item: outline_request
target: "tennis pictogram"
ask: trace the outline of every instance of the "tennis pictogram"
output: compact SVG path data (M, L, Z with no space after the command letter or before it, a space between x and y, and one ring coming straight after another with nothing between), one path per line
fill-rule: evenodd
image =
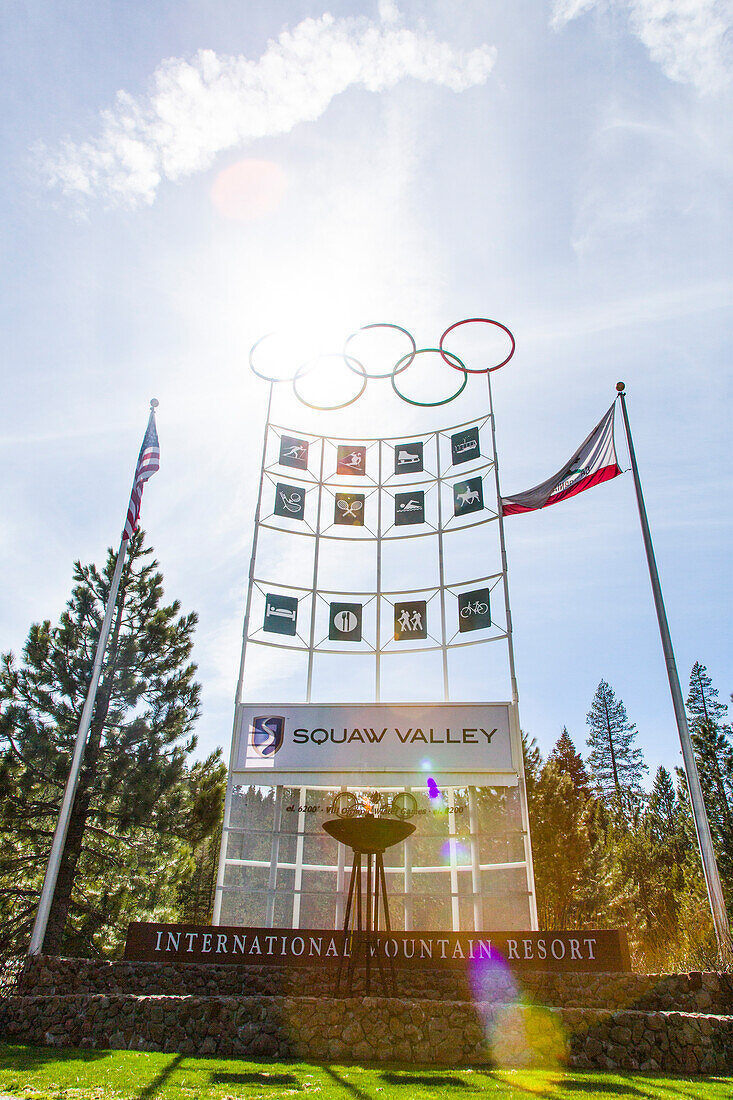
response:
M364 526L364 508L365 498L363 494L335 493L334 523L340 525Z

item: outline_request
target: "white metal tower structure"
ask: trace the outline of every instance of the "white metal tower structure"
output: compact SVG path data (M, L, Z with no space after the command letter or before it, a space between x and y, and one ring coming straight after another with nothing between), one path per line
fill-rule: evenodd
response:
M388 810L395 800L409 795L417 828L412 838L385 858L395 928L465 931L538 927L523 764L490 372L470 369L442 346L438 349L414 349L386 373L399 397L398 377L424 350L444 355L447 374L464 390L470 380L477 416L423 432L413 421L402 435L345 437L279 422L276 381L270 383L245 609L243 638L213 923L277 927L339 927L343 917L346 853L321 828L338 793L351 791ZM237 752L237 715L244 702L277 707L277 697L252 699L248 668L254 653L274 669L288 667L287 703L350 701L398 704L404 696L442 703L465 702L461 682L470 668L475 699L511 701L511 773L501 776L479 772L458 782L436 776L440 799L426 785L430 746L415 746L414 773L395 785L364 784L358 771L336 787L311 775L280 782L244 773ZM487 671L505 665L506 678ZM359 397L369 376L354 359L363 378ZM430 405L404 397L409 405Z

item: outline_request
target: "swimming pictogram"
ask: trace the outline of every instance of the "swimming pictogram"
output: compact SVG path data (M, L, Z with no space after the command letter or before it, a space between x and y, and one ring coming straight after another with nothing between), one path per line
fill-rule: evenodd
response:
M415 490L411 492L395 494L395 525L422 524L425 520L425 495L423 490Z

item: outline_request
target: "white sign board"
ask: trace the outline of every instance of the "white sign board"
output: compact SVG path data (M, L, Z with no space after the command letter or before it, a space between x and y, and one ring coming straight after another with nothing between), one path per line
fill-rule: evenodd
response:
M509 703L443 704L345 704L242 704L238 708L233 772L237 781L252 784L332 785L345 784L399 785L414 782L417 777L454 777L456 784L469 783L516 785L518 735L514 711Z

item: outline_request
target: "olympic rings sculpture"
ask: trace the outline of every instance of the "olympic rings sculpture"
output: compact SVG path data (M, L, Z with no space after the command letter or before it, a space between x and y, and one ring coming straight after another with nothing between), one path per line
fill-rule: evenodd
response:
M468 372L459 358L452 353L443 351L439 348L427 348L416 351L411 358L421 354L432 353L441 354L444 359L448 355L459 364L455 369L462 370L464 374L463 381L455 393L444 399L430 402L419 401L408 397L401 393L396 384L395 377L401 368L402 359L399 360L391 376L392 387L397 395L404 401L412 405L422 407L437 407L449 403L461 394L467 385L468 377Z
M494 326L507 334L511 343L509 354L499 363L493 366L484 368L462 368L470 374L487 374L504 366L513 356L516 346L514 337L510 330L500 322L484 318L470 318L456 322L447 328L440 339L439 348L441 354L446 362L455 369L460 369L446 359L446 353L443 347L443 342L450 332L464 325L478 323Z
M360 335L360 333L370 330L380 328L385 328L397 330L407 336L411 343L412 347L412 352L401 358L393 370L389 370L383 373L367 374L367 378L372 379L378 379L389 378L409 367L417 354L417 346L414 337L405 329L395 324L387 323L382 322L366 325L349 336L344 345L344 356L346 353L346 349L351 341ZM402 363L404 359L410 359L400 368L399 363ZM347 366L351 366L350 365L347 358Z
M364 367L359 361L343 353L331 353L316 358L298 368L292 382L294 393L301 403L312 409L319 411L336 411L344 408L356 402L362 396L367 384L368 376ZM297 385L300 377L306 375L316 368L317 364L325 359L333 359L345 360L350 369L354 370L350 363L356 363L363 378L361 386L355 396L344 402L329 406L320 406L306 400L298 391Z
M257 340L252 346L249 353L249 365L252 372L259 378L272 384L291 383L296 397L303 404L316 411L336 411L352 405L362 396L369 380L390 379L393 390L405 403L421 407L439 407L454 400L465 390L469 375L488 374L506 365L514 354L516 347L514 336L507 326L498 321L480 317L474 317L455 322L444 331L436 348L418 348L414 337L403 327L393 323L381 322L365 325L347 338L342 351L319 356L302 364L289 376L277 377L265 373L256 366L254 357L255 351L274 333L269 333ZM417 357L428 353L438 354L447 365L463 374L463 379L458 389L451 395L441 400L429 402L410 398L400 391L395 378L409 368ZM500 362L488 367L468 367L456 354L445 347L444 343L449 334L465 325L472 324L488 325L505 333L510 342L509 354ZM354 397L335 405L319 405L306 399L298 389L299 381L314 371L319 363L327 359L336 359L361 378L361 385ZM362 362L347 351L352 341L361 334L376 329L394 330L406 336L411 344L411 350L399 358L393 367L383 372L368 373Z

